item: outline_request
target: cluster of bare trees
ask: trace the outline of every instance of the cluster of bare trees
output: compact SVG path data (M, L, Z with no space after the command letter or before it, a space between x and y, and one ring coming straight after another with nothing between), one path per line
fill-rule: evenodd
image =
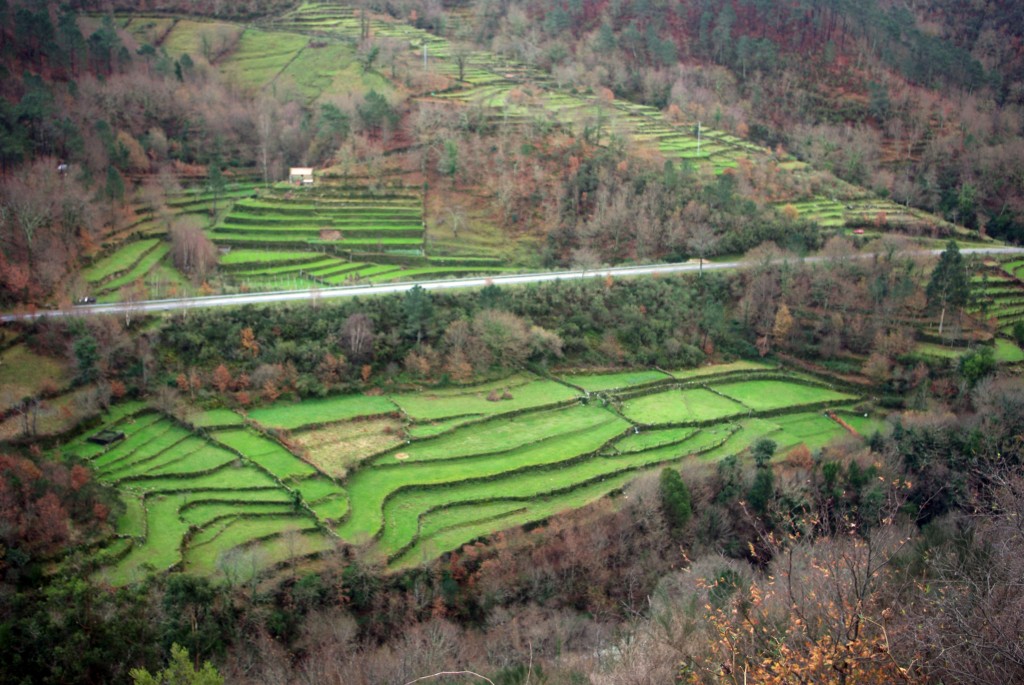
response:
M171 255L176 267L184 273L189 275L195 283L202 283L215 267L218 261L219 255L217 248L204 233L202 223L197 219L190 216L185 216L174 220L170 227Z
M87 189L78 179L58 171L58 159L42 158L0 179L0 300L26 301L51 291L79 259L82 252L93 244L100 226L100 218Z

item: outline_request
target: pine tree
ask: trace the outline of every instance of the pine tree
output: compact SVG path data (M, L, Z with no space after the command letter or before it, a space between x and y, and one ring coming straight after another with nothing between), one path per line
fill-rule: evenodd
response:
M663 515L671 531L677 533L686 526L692 516L691 496L687 486L675 469L665 467L660 474L659 487Z
M950 240L945 251L941 255L938 263L933 271L926 289L926 295L929 308L940 311L939 333L941 337L947 308L954 307L961 309L967 305L970 297L970 282L964 260L955 242Z

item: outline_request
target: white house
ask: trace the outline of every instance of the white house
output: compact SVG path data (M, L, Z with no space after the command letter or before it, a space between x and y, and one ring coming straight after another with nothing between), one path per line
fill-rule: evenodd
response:
M314 184L313 168L297 167L291 167L289 174L289 182L295 184L306 186L310 186Z

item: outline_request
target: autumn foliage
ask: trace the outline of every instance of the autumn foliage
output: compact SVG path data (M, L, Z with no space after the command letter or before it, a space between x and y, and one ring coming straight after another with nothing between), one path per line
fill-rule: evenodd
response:
M112 505L105 490L91 479L90 472L80 465L68 466L50 459L0 454L0 573L17 573L34 562L57 553L68 543L79 541L104 528Z

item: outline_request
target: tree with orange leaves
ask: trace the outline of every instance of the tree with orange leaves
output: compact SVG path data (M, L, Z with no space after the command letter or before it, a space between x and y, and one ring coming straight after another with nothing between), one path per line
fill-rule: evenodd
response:
M259 355L260 346L255 337L252 327L246 327L241 330L241 346L246 351L254 358Z

